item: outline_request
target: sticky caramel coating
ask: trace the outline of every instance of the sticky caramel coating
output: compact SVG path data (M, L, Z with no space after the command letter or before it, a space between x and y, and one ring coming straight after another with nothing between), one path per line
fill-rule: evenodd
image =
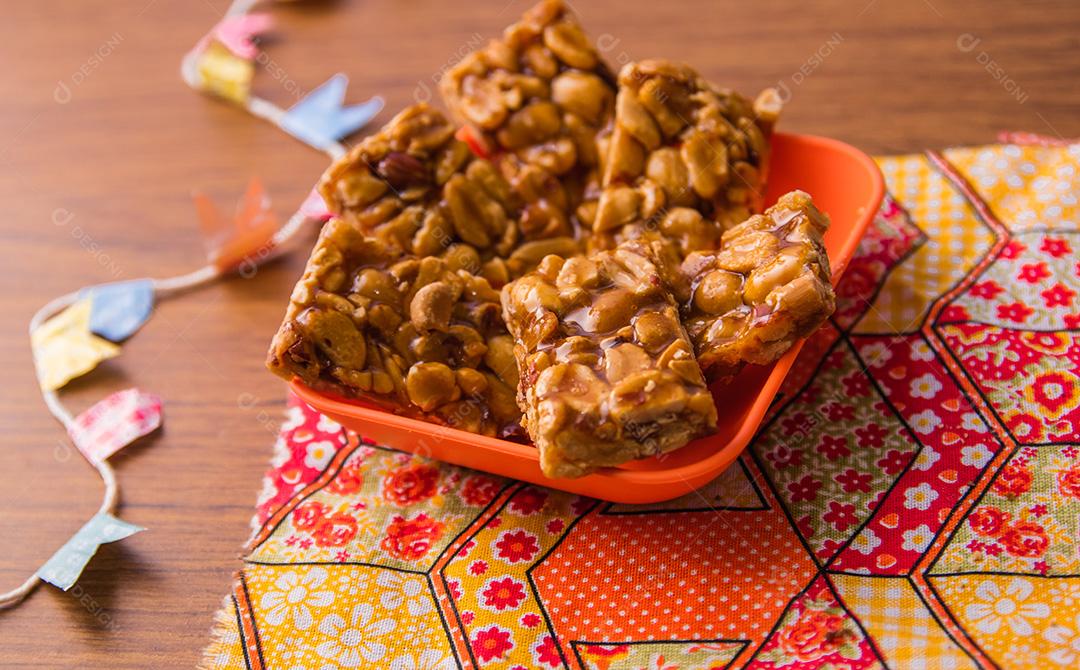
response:
M593 224L592 248L604 248L651 230L676 243L681 254L717 248L722 232L759 210L771 132L779 113L780 101L774 90L764 91L754 103L735 92L714 87L688 66L661 60L648 60L628 64L620 71L613 126L599 138L602 190Z
M548 253L566 255L582 252L599 193L597 133L609 124L614 112L615 78L562 0L543 0L486 46L466 56L443 75L439 86L452 115L464 126L484 154L491 157L522 202L520 226L522 244L516 255L532 257L532 265ZM518 273L519 258L509 257L507 273Z
M614 78L576 19L561 0L543 0L525 13L520 21L505 29L501 38L492 40L483 48L466 56L446 72L440 82L441 93L455 118L469 126L488 154L510 152L526 164L538 167L554 175L563 175L580 166L589 167L597 165L595 135L611 118L614 100Z
M368 137L332 165L323 176L318 187L331 212L357 226L364 232L417 257L440 256L454 268L482 275L499 287L509 278L505 266L492 260L510 256L520 240L519 218L520 202L507 181L490 161L474 157L466 145L453 137L456 129L439 111L421 103L405 109L374 135ZM529 268L517 268L518 274Z
M540 467L548 477L579 477L599 468L670 451L716 429L716 409L679 318L678 307L661 278L649 245L635 241L589 258L548 256L535 271L507 285L502 292L504 318L515 340L514 352L521 372L517 401L525 414L524 425L540 452Z
M746 363L769 364L781 357L795 342L816 330L835 310L835 298L830 280L830 266L822 238L829 225L829 218L815 207L809 195L799 190L785 195L762 215L756 215L724 232L719 252L689 254L681 266L682 285L676 290L684 307L684 324L694 345L698 360L710 380L730 378Z
M286 379L299 378L309 387L371 402L390 410L487 435L512 436L519 432L520 413L516 405L517 368L511 341L500 316L499 293L484 280L438 257L415 258L377 238L367 237L356 223L334 218L324 226L301 280L296 284L283 324L275 336L266 362L270 370Z

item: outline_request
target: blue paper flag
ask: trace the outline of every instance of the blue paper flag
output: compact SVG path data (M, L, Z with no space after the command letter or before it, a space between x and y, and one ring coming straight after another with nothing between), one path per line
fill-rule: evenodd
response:
M153 281L149 279L139 279L96 286L84 290L80 297L90 297L92 301L89 327L91 332L114 342L120 342L134 334L149 317L154 303L154 292Z
M348 80L346 75L338 73L313 91L286 112L280 123L281 127L300 140L318 149L325 149L334 142L342 139L363 127L383 109L384 101L378 95L359 105L343 106Z
M120 520L108 513L100 512L93 517L40 568L36 574L40 579L66 591L76 582L86 566L101 545L121 540L145 529Z

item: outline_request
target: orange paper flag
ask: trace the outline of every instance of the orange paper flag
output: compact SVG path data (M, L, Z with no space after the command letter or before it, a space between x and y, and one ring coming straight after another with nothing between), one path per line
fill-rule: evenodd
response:
M273 245L272 238L278 229L276 218L270 208L270 202L259 179L253 177L231 220L224 217L214 203L203 193L194 193L194 198L201 229L206 245L209 262L223 272L236 268L246 260L265 255Z

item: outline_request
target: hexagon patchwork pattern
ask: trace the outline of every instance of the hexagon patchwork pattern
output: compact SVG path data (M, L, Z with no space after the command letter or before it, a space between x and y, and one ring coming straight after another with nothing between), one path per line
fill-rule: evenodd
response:
M976 668L1077 667L1080 663L1080 381L1080 239L1076 207L1078 146L1025 146L1013 144L878 159L891 190L837 291L837 314L806 343L752 444L731 469L698 492L669 502L640 506L607 503L429 461L364 441L292 398L237 581L218 617L201 668L314 670L368 668L452 670L775 668Z
M820 560L828 561L854 537L878 504L879 493L887 490L915 456L919 446L905 431L903 425L882 398L864 367L847 342L841 341L827 354L813 379L762 432L751 448L776 489L778 496L795 521L796 528ZM874 542L865 550L872 551L880 543L870 530L867 534Z
M868 227L856 253L845 271L844 280L837 288L837 308L832 320L844 329L850 328L870 309L887 274L906 257L926 241L926 237L912 221L901 205L890 194L886 196L881 208Z
M896 414L905 427L903 432L915 447L914 456L898 474L890 487L880 490L872 516L847 547L840 551L829 567L833 570L866 574L901 575L910 572L966 492L970 482L977 480L1000 445L988 426L962 392L954 379L945 372L927 340L921 335L886 337L853 336L853 344L875 385L882 392L889 410ZM882 466L885 471L900 463L898 459Z
M963 194L947 176L938 171L927 156L913 155L879 161L889 190L908 214L912 223L925 233L925 241L910 253L909 257L890 272L878 290L875 299L866 313L855 327L856 332L877 333L907 333L918 331L933 301L967 275L991 248L994 238L992 231L979 217Z
M883 668L880 656L871 644L864 631L851 617L838 600L825 577L820 575L796 598L758 654L747 667L756 670L772 670L794 664L813 667L843 667L855 670Z
M748 643L741 640L709 640L705 641L659 643L653 642L639 642L615 645L586 642L575 642L571 644L577 661L584 670L607 670L618 667L652 668L665 666L703 668L722 670L729 668Z
M1080 660L1080 624L1075 615L1080 608L1080 578L1053 579L1003 574L977 574L965 576L931 577L935 590L954 615L958 623L985 654L987 659L1001 667L1024 668L1059 667L1075 667Z

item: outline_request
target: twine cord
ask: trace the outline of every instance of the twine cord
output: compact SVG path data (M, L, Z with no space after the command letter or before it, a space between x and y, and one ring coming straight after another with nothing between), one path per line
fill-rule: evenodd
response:
M157 301L181 295L212 283L233 272L221 270L211 263L191 272L173 277L151 279ZM259 258L250 262L257 266L276 258L287 250L287 244L303 230L309 219L301 210L297 210L271 239L266 252ZM91 462L104 484L104 493L98 512L112 514L116 509L119 499L119 486L113 469L105 459ZM73 291L50 301L36 312L29 323L29 333L33 332L47 320L75 303L79 298L81 291ZM63 426L66 433L74 424L75 418L62 402L56 391L42 389L42 398L53 417ZM41 582L36 572L29 577L18 587L0 595L0 610L16 605L28 596Z
M168 299L213 283L237 269L223 270L212 264L208 264L194 271L178 276L151 280L156 301ZM241 263L240 269L256 267L277 257L287 250L287 245L311 220L300 207L273 236L257 256ZM115 472L105 459L90 461L104 483L104 493L98 513L112 514L117 507L120 491ZM35 313L28 325L31 334L46 321L73 304L79 299L81 291L73 291L50 301ZM277 104L251 95L243 106L248 112L281 128L281 123L287 112ZM53 417L68 431L75 423L74 417L61 401L56 391L42 389L42 398ZM0 595L0 610L16 605L24 599L42 582L35 572L18 587ZM201 89L196 63L196 54L192 50L181 61L181 77L190 88L197 90ZM223 16L230 18L249 13L260 0L235 0ZM333 160L346 154L346 147L338 142L331 141L319 148Z

